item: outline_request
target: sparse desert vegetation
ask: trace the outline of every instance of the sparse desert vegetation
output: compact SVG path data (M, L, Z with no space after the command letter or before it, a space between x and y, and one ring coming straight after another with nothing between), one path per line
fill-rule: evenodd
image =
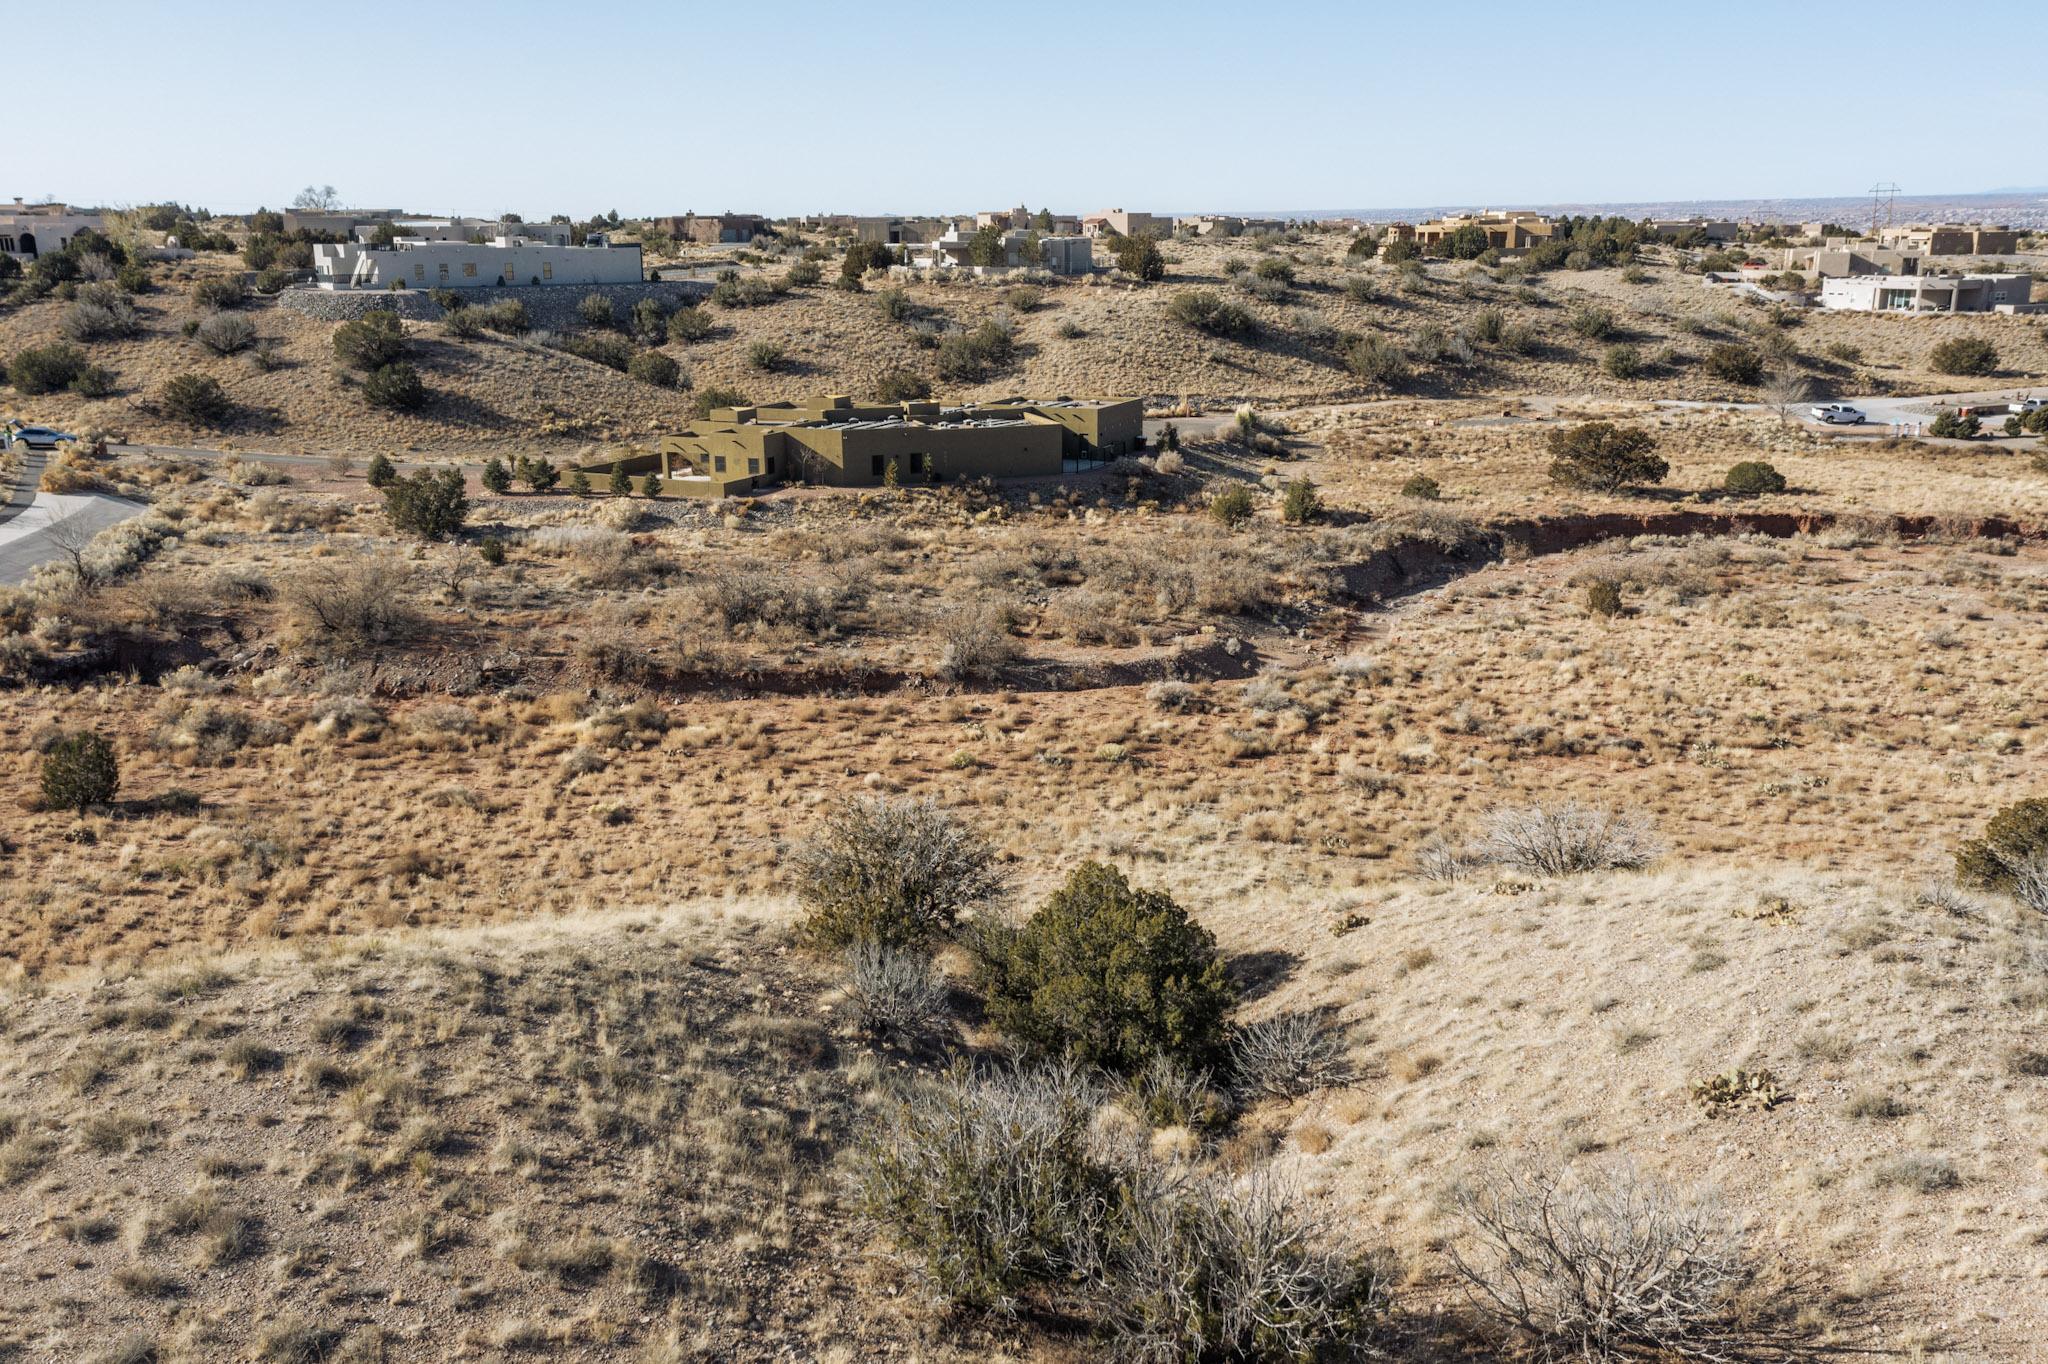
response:
M912 273L901 221L560 218L548 227L636 245L653 282L396 279L312 317L293 291L337 233L160 204L0 272L0 365L53 448L0 450L0 475L52 506L121 510L103 531L57 516L0 612L0 1358L120 1361L772 1360L1166 1364L1874 1358L2023 1364L2039 1351L2048 1263L2048 767L2048 461L2027 387L2048 381L2041 320L2027 313L1917 317L1801 309L1805 276L1743 260L1785 244L1640 241L1633 221L1578 219L1523 252L1470 222L1435 239L1336 223L1092 224L1095 272L1054 274L1054 214L966 225L951 244L978 268ZM885 403L1127 394L1148 408L1142 446L1070 450L1062 474L1003 482L875 456L873 488L772 481L714 502L634 459L653 437L723 409L838 392ZM1874 415L1827 426L1810 407L1853 396Z

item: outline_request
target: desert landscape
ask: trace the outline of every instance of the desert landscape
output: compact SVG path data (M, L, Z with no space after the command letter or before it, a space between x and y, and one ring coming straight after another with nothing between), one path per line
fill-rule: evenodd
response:
M0 228L0 1013L0 1360L171 1361L1231 1361L1894 1360L2027 1364L2048 1335L2048 318L2048 226L1934 225L1979 247L1874 277L1922 301L1844 306L1828 252L1887 262L1906 238L1783 223L1497 211L1402 219L1001 211L940 221L811 214L470 220L359 212L311 186L285 211L20 205ZM2013 306L1964 308L1972 278Z

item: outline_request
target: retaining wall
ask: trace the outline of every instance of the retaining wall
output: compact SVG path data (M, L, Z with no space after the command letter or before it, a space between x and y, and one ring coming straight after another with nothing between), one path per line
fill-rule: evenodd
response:
M473 305L484 306L506 299L517 299L525 305L531 325L535 330L567 330L582 324L577 305L592 292L610 298L621 318L642 298L658 298L673 306L704 302L713 286L705 281L662 281L639 283L485 287L457 291ZM318 319L338 322L356 319L376 310L394 311L404 319L426 321L442 319L446 312L424 289L366 291L324 290L308 286L286 288L277 296L278 306Z

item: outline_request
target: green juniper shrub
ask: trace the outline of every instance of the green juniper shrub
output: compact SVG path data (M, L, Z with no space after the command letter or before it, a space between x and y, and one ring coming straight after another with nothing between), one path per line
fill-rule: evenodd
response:
M217 310L235 308L247 300L247 289L239 275L201 280L191 287L190 295L194 304L202 309Z
M1235 485L1215 495L1208 504L1209 514L1218 522L1228 528L1234 529L1242 525L1252 517L1255 505L1251 491L1242 485Z
M191 425L211 427L225 423L233 411L233 404L218 381L210 376L183 374L166 381L159 392L160 402L169 414Z
M1282 503L1282 519L1289 524L1302 525L1319 521L1324 516L1325 508L1319 493L1314 484L1305 477L1288 482L1283 490Z
M611 328L617 324L616 308L611 298L605 295L593 292L580 299L577 306L578 315L586 325L599 328Z
M663 491L662 479L659 470L655 469L648 472L641 481L641 494L648 498L659 498Z
M1787 480L1772 464L1762 461L1742 461L1729 468L1724 480L1724 487L1730 493L1747 496L1783 492L1787 486Z
M407 344L398 315L387 309L379 308L358 319L343 323L336 328L331 344L337 359L351 368L370 373L399 361L406 355Z
M2016 415L2007 416L2002 426L2003 433L2008 437L2018 437L2022 435L2024 429L2020 417Z
M1639 377L1644 367L1641 355L1635 346L1624 343L1618 343L1607 348L1602 357L1602 370L1615 379L1630 380Z
M366 481L370 487L382 490L390 485L399 477L394 464L385 453L378 452L371 458L366 471Z
M1929 434L1937 438L1954 439L1972 439L1981 433L1981 421L1974 413L1965 415L1952 411L1943 411L1936 416L1928 427Z
M1940 342L1930 350L1929 364L1937 373L1960 376L1985 376L1996 372L1999 364L1999 354L1993 343L1981 337L1957 337Z
M83 815L90 806L107 804L113 800L119 781L118 761L111 742L96 733L80 731L64 735L48 748L41 759L40 784L42 803L49 809L71 809Z
M636 380L659 388L675 388L681 377L681 366L675 359L658 350L646 350L633 355L627 366L627 374Z
M1401 388L1411 379L1412 373L1407 354L1401 346L1373 335L1354 338L1344 349L1343 357L1347 370L1357 378L1390 390Z
M464 477L460 468L446 467L437 470L421 470L409 476L397 478L383 488L386 513L395 529L431 540L443 540L460 532L466 520L469 508Z
M571 335L557 336L552 344L555 348L583 359L620 372L627 372L634 354L632 346L625 338L615 335Z
M1710 348L1705 361L1708 372L1715 377L1729 383L1744 386L1755 386L1762 381L1765 366L1762 355L1752 347L1738 343L1721 343Z
M399 361L378 368L364 379L362 389L364 398L372 406L388 410L411 412L424 407L429 395L418 373L410 363Z
M1441 489L1437 480L1426 474L1417 473L1406 480L1400 490L1400 495L1407 498L1432 501L1439 500L1441 496Z
M480 556L486 563L495 567L503 565L507 556L506 544L500 537L490 536L480 541L478 547Z
M1007 367L1014 356L1014 339L1010 328L995 319L989 319L971 330L948 335L939 344L935 361L939 375L946 379L961 382L976 382Z
M517 299L504 299L470 309L479 324L486 329L506 334L523 334L530 330L529 317L524 302Z
M1587 584L1587 607L1593 614L1610 619L1620 614L1623 608L1620 584L1612 579L1597 579Z
M816 262L800 260L789 266L784 276L785 282L792 287L808 287L817 285L822 280L822 270Z
M1173 295L1168 305L1168 314L1176 322L1216 336L1244 336L1256 331L1257 324L1252 315L1241 306L1223 299L1212 292L1204 290L1188 290Z
M891 322L902 323L913 320L918 316L919 310L907 290L899 287L892 287L879 291L874 297L874 306L883 317Z
M560 482L560 471L549 458L543 456L530 459L520 455L515 461L514 474L517 479L525 483L532 492L539 493L550 491Z
M89 363L83 351L69 344L56 343L43 346L26 348L16 353L6 368L7 377L15 389L24 395L37 396L67 389Z
M747 350L747 359L750 367L760 372L773 372L784 367L789 357L786 348L777 342L761 340L750 344Z
M1157 241L1149 235L1140 234L1119 239L1114 250L1118 268L1128 275L1145 282L1155 282L1163 278L1166 272L1166 261Z
M693 418L700 420L707 418L712 410L722 408L735 408L747 406L749 401L746 395L739 390L718 386L711 386L697 391L692 397L691 410Z
M2025 798L2003 808L1987 822L1983 836L1965 843L1955 855L1956 879L1970 887L2011 893L2019 887L2022 876L2039 870L2048 858L2048 798Z
M899 368L884 372L875 382L875 395L878 402L893 403L930 399L932 390L929 381L917 373Z
M929 800L854 799L831 806L819 827L793 853L790 860L797 898L804 911L802 934L815 945L836 949L859 943L923 950L951 934L961 913L993 905L1006 891L1008 882L995 849L979 833Z
M89 363L73 378L69 386L71 392L89 399L102 399L113 395L117 387L117 375L109 366Z
M1612 334L1616 326L1614 315L1610 310L1596 305L1586 304L1574 309L1567 319L1568 326L1576 335L1593 340L1604 339Z
M1189 1070L1217 1072L1227 1061L1227 1015L1237 997L1212 935L1163 892L1133 888L1118 869L1092 862L1082 864L1027 922L1013 929L990 929L975 940L976 975L992 1022L1030 1054L1071 1059L1121 1074L1136 1074L1159 1055Z
M1668 473L1668 463L1654 453L1656 440L1644 429L1621 427L1606 421L1592 421L1568 428L1556 428L1549 433L1548 446L1553 458L1549 471L1550 478L1562 487L1611 493L1631 485L1660 482Z
M499 456L493 454L483 465L480 475L480 482L485 489L495 495L505 495L511 490L513 479L512 471Z
M568 493L577 497L587 497L591 491L591 484L585 472L580 469L573 469L569 475L565 486Z
M615 496L626 496L632 493L632 478L625 469L621 460L614 460L608 478L608 491Z
M710 316L702 308L694 306L684 306L669 315L666 325L667 336L671 342L682 344L703 339L711 333L715 325Z

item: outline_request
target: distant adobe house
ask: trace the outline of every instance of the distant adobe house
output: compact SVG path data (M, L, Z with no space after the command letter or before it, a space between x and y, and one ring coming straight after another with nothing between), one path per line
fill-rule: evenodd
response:
M98 215L74 213L63 203L27 204L17 196L10 208L0 209L0 252L26 265L44 254L62 251L74 235L81 231L105 232L104 219Z
M978 265L971 259L975 232L959 223L928 242L916 244L908 251L908 269L941 272L956 270L976 274L996 273L1013 269L1043 269L1062 276L1087 275L1094 270L1092 239L1082 236L1038 236L1032 231L1014 228L1003 231L1003 260L1000 264Z
M703 244L749 243L757 236L772 233L772 227L768 219L757 215L726 212L718 215L699 215L692 212L652 220L650 224L679 240L686 240Z
M652 450L639 450L616 461L637 480L656 473L664 494L715 498L743 494L777 483L864 486L939 482L957 478L1058 476L1073 462L1109 460L1144 447L1142 401L1134 399L1013 398L953 407L936 401L860 404L841 394L803 401L713 409L704 420L659 439ZM593 479L609 473L614 461L604 459L582 467Z
M1901 251L1927 255L2000 255L2017 253L2022 234L2005 226L1944 224L1940 225L1920 224L1882 230L1878 236L1885 246Z
M641 250L637 243L611 245L603 234L590 234L583 246L560 245L558 237L499 236L488 242L402 238L385 247L359 243L314 245L314 286L324 290L468 288L502 286L621 284L642 282Z
M1555 231L1555 222L1547 215L1532 212L1488 210L1478 214L1456 214L1421 224L1414 228L1413 240L1425 250L1441 246L1449 237L1467 227L1476 227L1486 235L1487 248L1505 253L1525 252L1551 238Z
M1082 234L1091 237L1110 235L1130 236L1143 234L1163 237L1171 234L1174 224L1170 217L1116 208L1083 217L1081 221Z

